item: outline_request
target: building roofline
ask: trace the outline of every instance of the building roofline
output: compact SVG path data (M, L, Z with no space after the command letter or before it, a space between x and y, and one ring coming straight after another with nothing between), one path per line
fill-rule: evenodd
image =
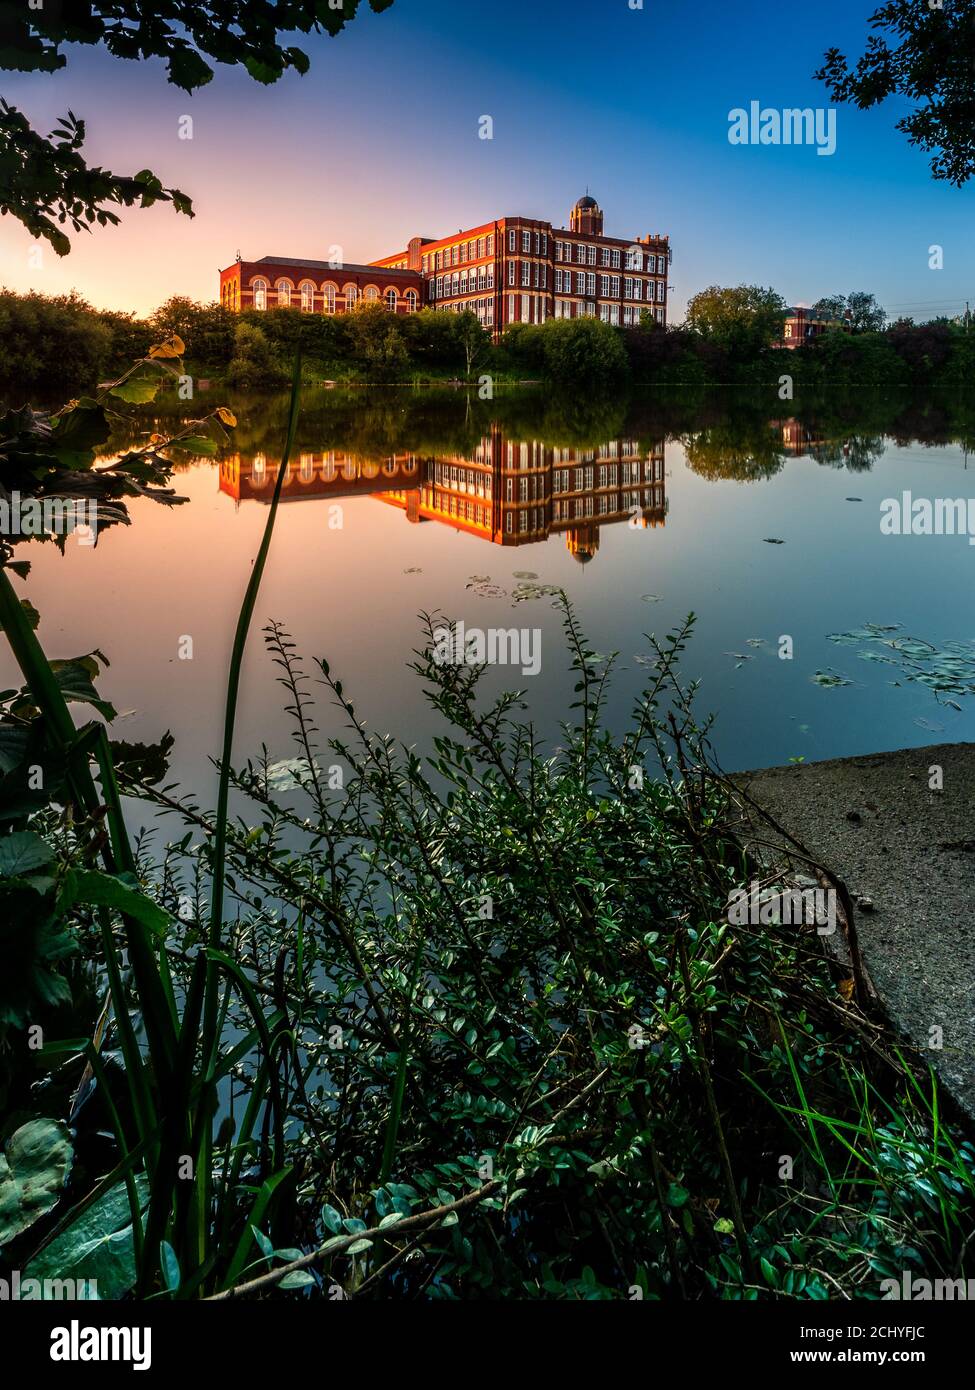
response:
M417 272L404 268L383 267L374 265L343 262L339 265L326 261L288 257L265 256L255 261L242 261L241 264L248 265L283 266L331 271L337 275L345 272L369 274L381 268L389 275L405 275L414 276Z

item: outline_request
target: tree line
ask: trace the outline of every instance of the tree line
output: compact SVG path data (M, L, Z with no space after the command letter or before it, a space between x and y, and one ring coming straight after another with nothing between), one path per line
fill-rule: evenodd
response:
M615 327L592 318L511 325L496 344L473 314L452 314L426 309L414 315L391 315L382 305L365 305L349 315L331 317L281 309L236 315L220 305L174 296L147 317L96 309L76 294L51 296L0 291L0 380L8 399L26 391L40 397L64 391L85 391L147 352L152 343L176 335L185 345L189 372L241 391L274 390L286 383L296 347L301 347L308 381L384 382L540 380L571 388L612 390L622 384L776 384L786 374L799 384L972 385L975 381L975 337L968 323L941 319L919 325L905 318L888 325L873 296L864 292L822 299L811 312L833 321L825 333L793 350L782 347L786 306L774 290L755 286L710 287L691 298L684 324L663 327L646 312L639 326Z

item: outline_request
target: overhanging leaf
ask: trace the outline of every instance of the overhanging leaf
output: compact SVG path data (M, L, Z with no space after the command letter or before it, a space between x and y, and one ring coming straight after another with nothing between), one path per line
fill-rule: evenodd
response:
M0 1158L0 1246L26 1230L56 1205L72 1163L72 1146L67 1127L61 1122L46 1118L30 1121L15 1131Z

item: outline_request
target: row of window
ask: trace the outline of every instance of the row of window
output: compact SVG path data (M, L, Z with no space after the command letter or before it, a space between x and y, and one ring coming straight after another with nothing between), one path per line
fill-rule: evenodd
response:
M548 289L548 266L540 262L521 261L520 285L524 288ZM517 269L517 261L508 260L508 286L514 286L519 280Z
M378 477L381 473L389 479L401 473L409 475L417 470L416 456L391 457L381 465L371 460L361 461L357 458L345 455L337 463L335 451L330 451L321 456L320 478L328 484L340 478L346 481L354 481L362 477L369 479ZM292 477L297 476L302 483L314 482L316 470L316 455L312 453L301 453L296 475L289 463L286 467L282 485L287 486ZM256 453L252 459L250 480L252 487L261 488L269 479L267 457L264 453Z
M495 247L494 233L459 243L432 253L424 254L422 258L422 270L426 273L493 255Z
M597 248L599 252L599 262L602 266L618 269L623 268L623 252L621 248L604 246L599 248L592 244L555 241L555 257L556 261L571 262L581 265L597 265ZM625 254L625 269L644 271L653 274L667 274L667 259L666 255L645 254L639 247L628 248Z
M514 228L508 228L508 253L515 253L520 246L522 254L548 255L548 234L538 230L522 229L520 233Z
M298 287L297 300L303 312L313 312L317 288L312 281L302 281ZM252 281L253 307L262 311L267 309L269 284L263 279L259 278ZM291 307L296 296L289 281L279 280L274 287L277 307ZM329 315L336 314L337 286L327 283L322 290L323 312ZM359 288L353 284L348 284L342 288L346 312L356 307L360 299ZM394 288L389 288L382 297L387 310L396 312L400 304L400 296ZM416 313L418 306L418 296L415 289L409 288L402 299L408 313ZM364 303L379 302L380 293L377 287L370 285L360 294Z
M494 265L482 265L469 271L455 272L451 275L440 275L429 282L431 298L437 300L459 295L464 295L478 291L490 290L494 288Z
M494 327L494 298L488 299L458 299L435 306L443 312L452 312L458 314L469 312L474 313L482 325Z
M442 513L484 528L491 525L491 508L481 506L474 502L464 500L451 495L440 497L435 489L433 497L429 504L436 510Z
M555 269L555 293L577 294L592 297L596 295L596 272ZM623 277L623 297L627 299L665 302L666 282ZM599 295L603 298L620 299L621 276L601 274L599 278Z
M641 320L642 307L624 305L621 312L620 305L615 303L604 303L597 305L594 301L556 299L554 307L554 317L558 319L570 319L574 317L599 317L602 321L613 325L638 326ZM653 313L658 323L664 323L665 310L661 305L652 310L648 309L644 312ZM577 312L573 313L573 304Z

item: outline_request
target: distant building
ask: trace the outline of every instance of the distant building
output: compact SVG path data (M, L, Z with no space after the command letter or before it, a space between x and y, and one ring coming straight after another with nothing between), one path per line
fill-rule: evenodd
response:
M424 301L424 287L420 276L413 271L398 269L382 270L370 265L347 264L337 267L333 262L266 256L255 262L238 260L220 273L220 300L225 307L235 312L283 307L330 315L349 312L362 302L382 302L388 310L400 313L415 313Z
M776 346L793 349L813 341L831 328L846 327L841 320L830 319L817 315L811 308L799 306L788 309L785 322L783 338Z
M403 250L369 265L337 267L327 262L268 257L256 262L238 261L220 273L221 302L233 311L295 306L307 312L346 313L362 302L377 301L398 312L412 312L425 305L452 312L471 311L496 335L513 322L541 323L553 318L595 317L612 324L637 325L643 312L665 325L671 249L668 236L650 235L634 240L603 235L604 216L595 199L587 194L572 207L569 229L522 216L500 217L440 239L414 237Z

